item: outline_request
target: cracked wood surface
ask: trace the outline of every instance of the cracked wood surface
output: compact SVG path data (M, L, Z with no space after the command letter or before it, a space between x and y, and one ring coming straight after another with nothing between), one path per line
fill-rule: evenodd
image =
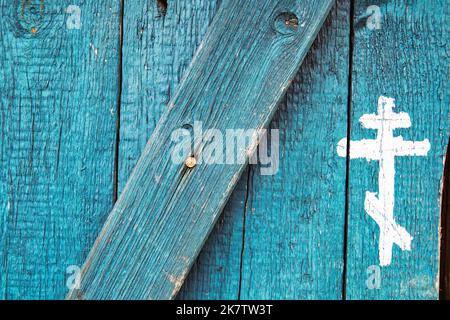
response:
M334 1L305 1L300 4L293 0L278 1L264 1L257 7L250 1L226 1L222 3L202 43L175 94L163 114L93 247L83 267L81 275L81 287L70 292L68 298L75 299L166 299L174 298L244 169L244 163L224 166L200 164L190 170L171 160L174 144L170 139L174 130L193 125L195 121L201 121L204 128L212 128L224 132L227 128L260 130L268 125L282 97L304 58ZM294 12L299 22L297 26L285 24L286 12ZM246 150L238 150L245 158L257 145L257 137L253 137ZM202 142L194 141L194 150L203 149Z
M279 108L270 127L280 128L280 170L274 177L260 176L258 166L252 166L243 174L180 292L181 299L342 299L399 299L420 298L437 299L440 192L443 162L449 132L448 57L445 40L448 33L448 1L354 1L338 0ZM67 29L69 1L0 1L1 18L0 43L0 133L0 184L1 234L0 299L62 299L73 276L66 267L82 265L111 208L116 187L120 193L166 106L177 90L178 85L220 4L220 0L124 1L123 18L121 23L120 1L88 1L78 4L81 11L81 29ZM370 132L360 129L357 120L363 114L372 112L379 94L391 95L398 100L398 111L410 112L414 127L401 133L407 139L431 138L432 150L428 159L402 159L400 165L399 219L414 235L412 254L394 250L394 266L381 269L381 289L371 290L367 287L368 267L377 263L378 226L366 216L363 206L365 190L376 190L377 163L350 162L348 248L345 242L345 159L337 159L335 144L346 135L347 117L351 122L351 139L370 138ZM368 21L376 17L367 10L374 5L380 7L381 29L368 30ZM165 279L175 295L183 279L177 274L168 273ZM351 113L347 115L349 66L352 71ZM119 93L120 97L120 126L116 128ZM121 49L119 29L122 22L124 44ZM118 77L120 58L122 62L122 83ZM404 169L414 170L414 179ZM186 259L180 259L180 267L186 266ZM120 138L116 155L116 137Z
M46 299L63 298L66 293L66 269L70 266L80 265L84 260L112 204L114 173L114 160L118 90L120 5L119 1L85 1L82 7L82 29L68 29L66 9L72 1L17 1L5 0L0 2L0 240L0 299Z

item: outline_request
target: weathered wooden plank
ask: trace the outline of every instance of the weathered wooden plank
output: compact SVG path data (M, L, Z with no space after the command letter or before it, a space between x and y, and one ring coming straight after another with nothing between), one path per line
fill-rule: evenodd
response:
M189 170L182 164L173 163L172 158L175 145L171 138L173 131L182 128L192 128L200 119L204 129L216 129L223 133L227 129L261 129L267 125L281 97L298 68L332 5L332 1L311 1L300 4L295 1L263 1L256 9L252 1L225 1L221 6L201 46L177 91L154 131L124 190L107 220L83 268L80 289L72 291L68 298L137 298L168 299L176 295L193 262L244 168L245 164L217 165L200 164L195 168ZM258 142L252 137L250 145L238 151L238 155L246 157ZM202 139L194 140L194 152L204 147ZM190 155L188 151L182 154L183 159ZM296 13L297 22L291 12Z
M434 299L438 298L439 238L440 209L444 157L449 135L449 89L448 66L449 2L445 0L432 1L356 1L354 24L353 95L351 137L354 141L350 147L349 214L347 271L347 298L352 299ZM374 149L368 143L363 146L358 141L362 139L376 139L377 131L363 128L358 120L366 114L362 122L368 127L374 128L382 124L378 138L384 143L374 142ZM395 129L393 136L402 136L405 141L417 141L414 147L399 140L390 140L392 134L389 130ZM355 158L365 158L371 149L373 162ZM396 102L385 99L378 105L380 96L394 98ZM381 113L382 120L371 120L376 113ZM392 114L389 109L395 102L396 115ZM402 154L393 160L393 154ZM409 127L408 115L413 126ZM374 220L381 219L380 226ZM386 228L390 223L391 229Z
M119 167L118 185L119 193L123 189L150 136L175 90L184 72L187 68L216 11L216 1L206 0L175 0L168 2L165 11L160 10L157 1L136 0L124 2L123 31L123 78L120 120Z
M119 49L120 1L84 1L72 7L73 1L7 1L0 1L0 164L0 256L0 299L47 299L64 298L68 290L66 286L66 267L82 264L112 204L114 165L115 133L118 87L117 81Z
M440 251L441 249L440 280L440 292L439 292L441 300L450 300L450 222L450 153L450 144L448 144L445 164L444 175L443 195L442 204L441 224L442 228L441 233L441 244Z
M334 146L347 129L348 63L349 58L350 6L348 1L338 1L324 25L278 111L270 128L280 129L280 160L278 172L272 176L260 176L260 166L251 166L251 182L248 175L243 175L218 225L206 243L179 296L184 299L341 299L344 261L345 183L346 164L338 158ZM242 267L240 271L242 243L244 243ZM243 242L242 235L245 229L245 238Z
M191 269L187 278L176 299L191 300L237 300L240 296L241 274L241 261L243 245L244 221L244 215L247 209L248 201L248 194L251 187L249 184L250 173L247 167L232 194L216 225Z
M174 92L195 51L206 32L208 26L219 5L212 1L199 0L195 1L177 0L170 1L163 16L156 3L142 1L126 2L124 10L123 69L123 79L119 153L119 191L122 190L136 162L171 96ZM240 257L242 241L242 216L245 199L247 174L243 174L244 183L240 182L234 191L211 237L193 267L181 293L181 298L233 299L238 297L240 271ZM234 212L238 206L240 214L235 218ZM239 219L238 223L230 223L231 219Z
M124 12L123 59L123 79L120 132L119 157L119 192L122 190L149 137L191 60L219 5L213 0L175 0L167 3L166 11L162 13L156 2L142 1L125 2ZM242 213L238 224L230 224L230 219L234 219L233 211L226 208L239 206L242 210L245 201L246 185L240 183L234 191L223 214L211 235L218 243L214 245L206 245L192 269L182 292L186 292L187 296L180 294L182 298L205 297L209 299L237 298L239 285L240 257L242 238ZM204 265L208 267L207 271L197 269Z
M338 1L328 19L286 97L271 127L280 129L280 161L278 174L271 176L259 175L260 167L255 167L246 214L244 252L243 250L241 299L341 299L344 261L345 207L345 191L346 165L335 152L335 144L347 131L347 109L349 60L350 8L349 1Z

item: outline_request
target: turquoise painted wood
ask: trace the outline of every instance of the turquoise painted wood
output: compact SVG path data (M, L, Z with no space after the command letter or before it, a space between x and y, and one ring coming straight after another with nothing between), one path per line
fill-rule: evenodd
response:
M280 170L275 176L261 176L257 166L252 177L249 205L246 212L245 233L242 267L241 299L343 299L342 284L344 266L345 202L345 165L335 153L335 141L346 132L347 123L348 69L350 23L349 16L350 10L349 1L338 1L322 33L318 36L317 40L288 93L271 127L280 128Z
M106 299L135 298L167 299L175 297L186 276L244 168L244 164L235 164L227 166L205 165L201 164L190 170L182 164L175 164L171 158L174 146L171 137L174 130L195 125L195 121L202 120L204 128L213 128L224 132L230 128L259 130L268 125L277 105L307 52L333 3L329 1L304 1L301 6L295 1L260 2L261 7L255 8L251 1L226 1L221 5L201 46L177 91L157 125L142 155L90 253L82 270L81 287L70 292L69 299ZM239 150L246 158L258 141L253 136L247 148ZM194 151L203 148L201 141L194 141ZM294 12L298 19L297 25L289 12ZM189 157L190 153L185 153L183 158ZM261 61L265 62L261 69Z
M201 252L190 271L188 276L176 299L183 300L237 300L240 298L241 275L241 261L243 245L243 236L245 225L243 220L248 204L248 194L251 189L251 185L249 185L250 172L248 167L240 179L219 219L207 241L203 247Z
M352 1L340 0L335 6L280 106L271 127L280 129L282 155L278 174L271 177L259 176L259 166L252 166L244 172L178 296L182 299L324 299L396 299L437 298L438 289L440 201L444 158L449 137L448 56L448 1ZM119 86L119 51L123 55L119 143L117 156L119 193L123 190L129 175L159 119L176 92L180 82L221 1L193 0L172 0L164 10L154 1L124 1L123 45L120 49L120 1L62 1L0 1L0 213L0 299L62 299L68 290L66 283L74 274L66 268L82 265L112 205L114 197L114 172ZM402 251L394 244L392 265L379 268L379 227L364 209L366 191L378 192L379 162L349 158L348 244L345 243L345 157L339 157L336 148L340 139L346 137L349 55L352 49L352 101L350 115L352 141L376 138L376 131L362 128L359 121L362 115L376 113L380 95L396 98L396 111L409 113L412 127L394 131L406 140L429 139L431 147L427 157L398 157L396 161L394 218L414 237L411 251ZM353 40L351 45L349 18L353 11ZM80 9L81 29L77 28L77 7L68 7L75 4ZM379 288L376 279L378 270L380 275Z
M187 68L219 5L210 0L189 1L183 0L169 1L163 16L156 4L146 1L125 2L123 49L123 78L120 131L119 174L119 191L121 191L127 180L155 126L177 86L184 72ZM220 231L213 231L211 237L215 237L219 243L213 246L209 245L201 251L205 258L200 257L190 272L187 287L201 286L203 297L222 299L234 299L238 297L240 268L240 258L242 239L242 214L239 223L230 223L230 219L234 219L235 208L243 209L245 203L246 183L239 182L216 226ZM198 270L198 264L206 264L212 272ZM246 179L248 174L244 173L242 181ZM196 294L193 298L200 298L200 294ZM229 244L230 239L234 245Z
M122 85L120 130L118 187L120 193L126 183L161 115L177 88L179 81L189 65L197 48L206 32L210 22L215 14L217 5L215 1L207 0L174 0L169 2L165 12L161 12L156 1L140 0L133 0L124 2L122 65L123 79Z
M251 174L243 176L222 217L223 223L219 224L204 247L180 294L182 299L341 299L344 263L345 203L345 162L341 161L335 151L335 144L347 131L347 108L349 60L350 6L348 1L339 1L330 14L280 107L271 126L280 130L280 158L279 171L274 176L261 176L259 166L251 166Z
M448 223L450 220L450 156L449 158L450 150L450 144L447 147L447 153L444 172L444 184L443 193L442 210L441 221L443 229L442 231L441 253L440 276L441 280L440 293L440 299L450 300L450 250L447 248L450 248L450 224ZM450 142L450 136L448 141Z
M394 136L402 136L405 141L421 141L428 138L431 148L426 156L407 156L395 158L395 194L393 216L399 226L403 227L413 237L410 250L403 251L397 244L393 245L391 264L380 268L379 248L380 238L380 228L365 211L366 191L377 193L379 189L379 161L367 161L363 159L350 159L347 276L347 299L438 299L438 284L441 196L444 160L449 134L449 117L448 36L449 0L433 1L355 1L353 70L351 121L351 139L357 141L363 139L375 139L377 132L362 127L358 120L364 115L377 113L379 96L395 98L395 113L409 113L412 127L394 130ZM391 190L387 181L391 171L389 162L385 159L381 189ZM380 276L379 281L373 281L376 275ZM352 152L358 152L356 144ZM396 141L395 148L402 143ZM382 198L381 192L375 196Z
M117 113L120 1L77 1L79 7L69 7L74 1L0 1L0 231L0 299L63 299L67 292L66 282L70 274L65 273L69 266L82 264L112 204L114 167L115 131ZM76 12L81 12L79 26Z

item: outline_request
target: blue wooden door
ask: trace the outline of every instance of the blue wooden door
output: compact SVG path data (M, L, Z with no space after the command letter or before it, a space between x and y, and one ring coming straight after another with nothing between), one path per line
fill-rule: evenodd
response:
M261 165L250 165L242 177L182 288L178 298L187 299L437 299L439 292L439 258L443 169L449 137L448 20L449 1L360 1L338 0L280 106L270 127L280 131L280 161L276 175L261 175ZM0 161L0 236L0 299L62 299L76 282L76 276L115 200L122 190L158 120L177 87L220 4L220 0L126 1L18 1L0 0ZM379 132L392 133L391 141Z

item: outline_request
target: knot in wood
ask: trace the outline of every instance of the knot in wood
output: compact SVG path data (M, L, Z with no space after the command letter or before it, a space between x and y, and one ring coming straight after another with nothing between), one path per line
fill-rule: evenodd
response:
M298 17L295 14L291 12L283 12L278 15L275 19L274 23L274 27L277 32L281 34L287 35L296 33L298 31L299 23Z

